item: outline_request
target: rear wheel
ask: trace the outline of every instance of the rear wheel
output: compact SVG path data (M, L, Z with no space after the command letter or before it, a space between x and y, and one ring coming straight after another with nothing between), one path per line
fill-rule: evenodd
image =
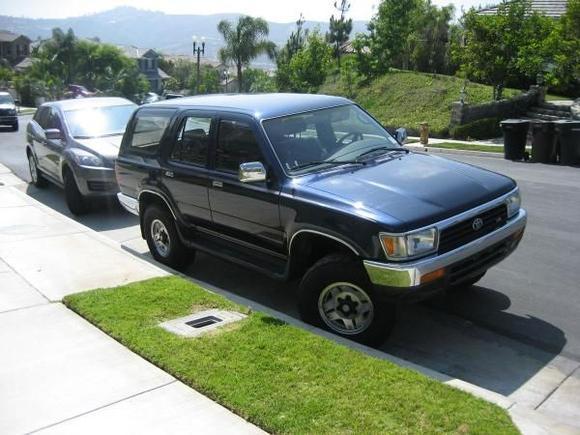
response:
M86 214L88 210L88 206L86 200L83 196L78 187L75 179L70 169L66 169L64 173L64 181L65 199L68 207L71 212L75 215L81 215Z
M155 204L149 206L145 209L143 221L145 237L150 251L155 260L174 268L179 269L193 261L196 252L187 249L179 237L174 218L166 209Z
M321 327L339 335L370 345L379 345L388 337L395 323L395 306L379 300L360 262L348 256L340 254L334 254L323 258L313 266L305 275L300 285L299 296L299 311L303 320L314 325Z
M31 180L31 184L39 188L47 187L48 182L44 177L42 173L38 168L34 154L32 152L28 152L28 160Z

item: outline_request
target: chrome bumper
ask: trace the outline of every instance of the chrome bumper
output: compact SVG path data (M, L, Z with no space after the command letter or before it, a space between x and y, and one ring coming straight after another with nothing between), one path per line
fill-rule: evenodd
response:
M117 195L119 201L122 206L129 212L137 216L139 216L139 203L137 199L131 197L119 192Z
M364 266L372 283L376 285L388 287L413 287L421 285L421 277L429 273L461 261L499 242L524 229L527 221L527 212L521 208L518 215L510 219L505 226L474 241L452 251L439 256L433 256L407 263L400 264L394 263L384 263L364 260Z

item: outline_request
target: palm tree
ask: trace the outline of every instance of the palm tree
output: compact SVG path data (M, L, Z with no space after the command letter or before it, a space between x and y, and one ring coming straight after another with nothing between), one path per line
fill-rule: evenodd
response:
M260 18L255 18L248 16L244 16L239 19L236 25L227 20L222 20L218 25L218 30L224 38L225 42L225 47L221 48L219 52L220 60L225 63L231 61L236 65L237 73L238 86L240 93L243 88L243 67L247 66L250 62L264 52L269 58L273 59L275 55L275 44L267 39L269 32L269 28L267 22Z

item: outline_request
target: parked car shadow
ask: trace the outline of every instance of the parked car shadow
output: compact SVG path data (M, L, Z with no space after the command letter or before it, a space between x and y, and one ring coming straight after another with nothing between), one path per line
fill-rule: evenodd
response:
M121 206L115 198L109 200L95 199L91 199L90 210L87 214L80 216L73 215L69 210L66 204L63 190L51 184L45 188L40 189L32 185L28 185L25 190L26 194L56 211L98 232L118 230L136 226L140 223L137 217L126 212ZM118 238L119 241L135 237L132 233L130 236ZM134 233L138 235L138 229Z
M498 290L475 286L467 292L450 296L444 295L426 303L411 305L402 305L399 310L399 319L391 337L378 350L505 395L513 393L552 361L567 342L563 331L551 324L535 317L517 315L504 311L512 305L509 297ZM195 262L184 272L201 283L247 299L297 319L296 294L297 283L281 283L254 272L199 252ZM549 349L534 340L536 336L549 337L551 345ZM515 331L529 331L529 336L523 336ZM473 309L464 309L467 305Z

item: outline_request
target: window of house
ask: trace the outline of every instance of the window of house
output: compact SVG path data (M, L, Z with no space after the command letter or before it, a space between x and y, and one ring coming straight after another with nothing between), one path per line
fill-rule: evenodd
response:
M130 147L133 149L150 154L158 153L159 148L159 144L170 121L172 112L163 113L159 111L153 112L142 110L136 116L136 121L131 140Z
M248 123L238 121L222 120L219 125L218 138L216 150L216 169L223 171L238 173L240 163L261 161L262 157L258 143L252 130Z
M205 166L207 162L208 151L210 142L210 131L212 119L207 117L198 117L190 116L185 119L179 131L176 143L171 154L171 159L189 164L200 166Z

